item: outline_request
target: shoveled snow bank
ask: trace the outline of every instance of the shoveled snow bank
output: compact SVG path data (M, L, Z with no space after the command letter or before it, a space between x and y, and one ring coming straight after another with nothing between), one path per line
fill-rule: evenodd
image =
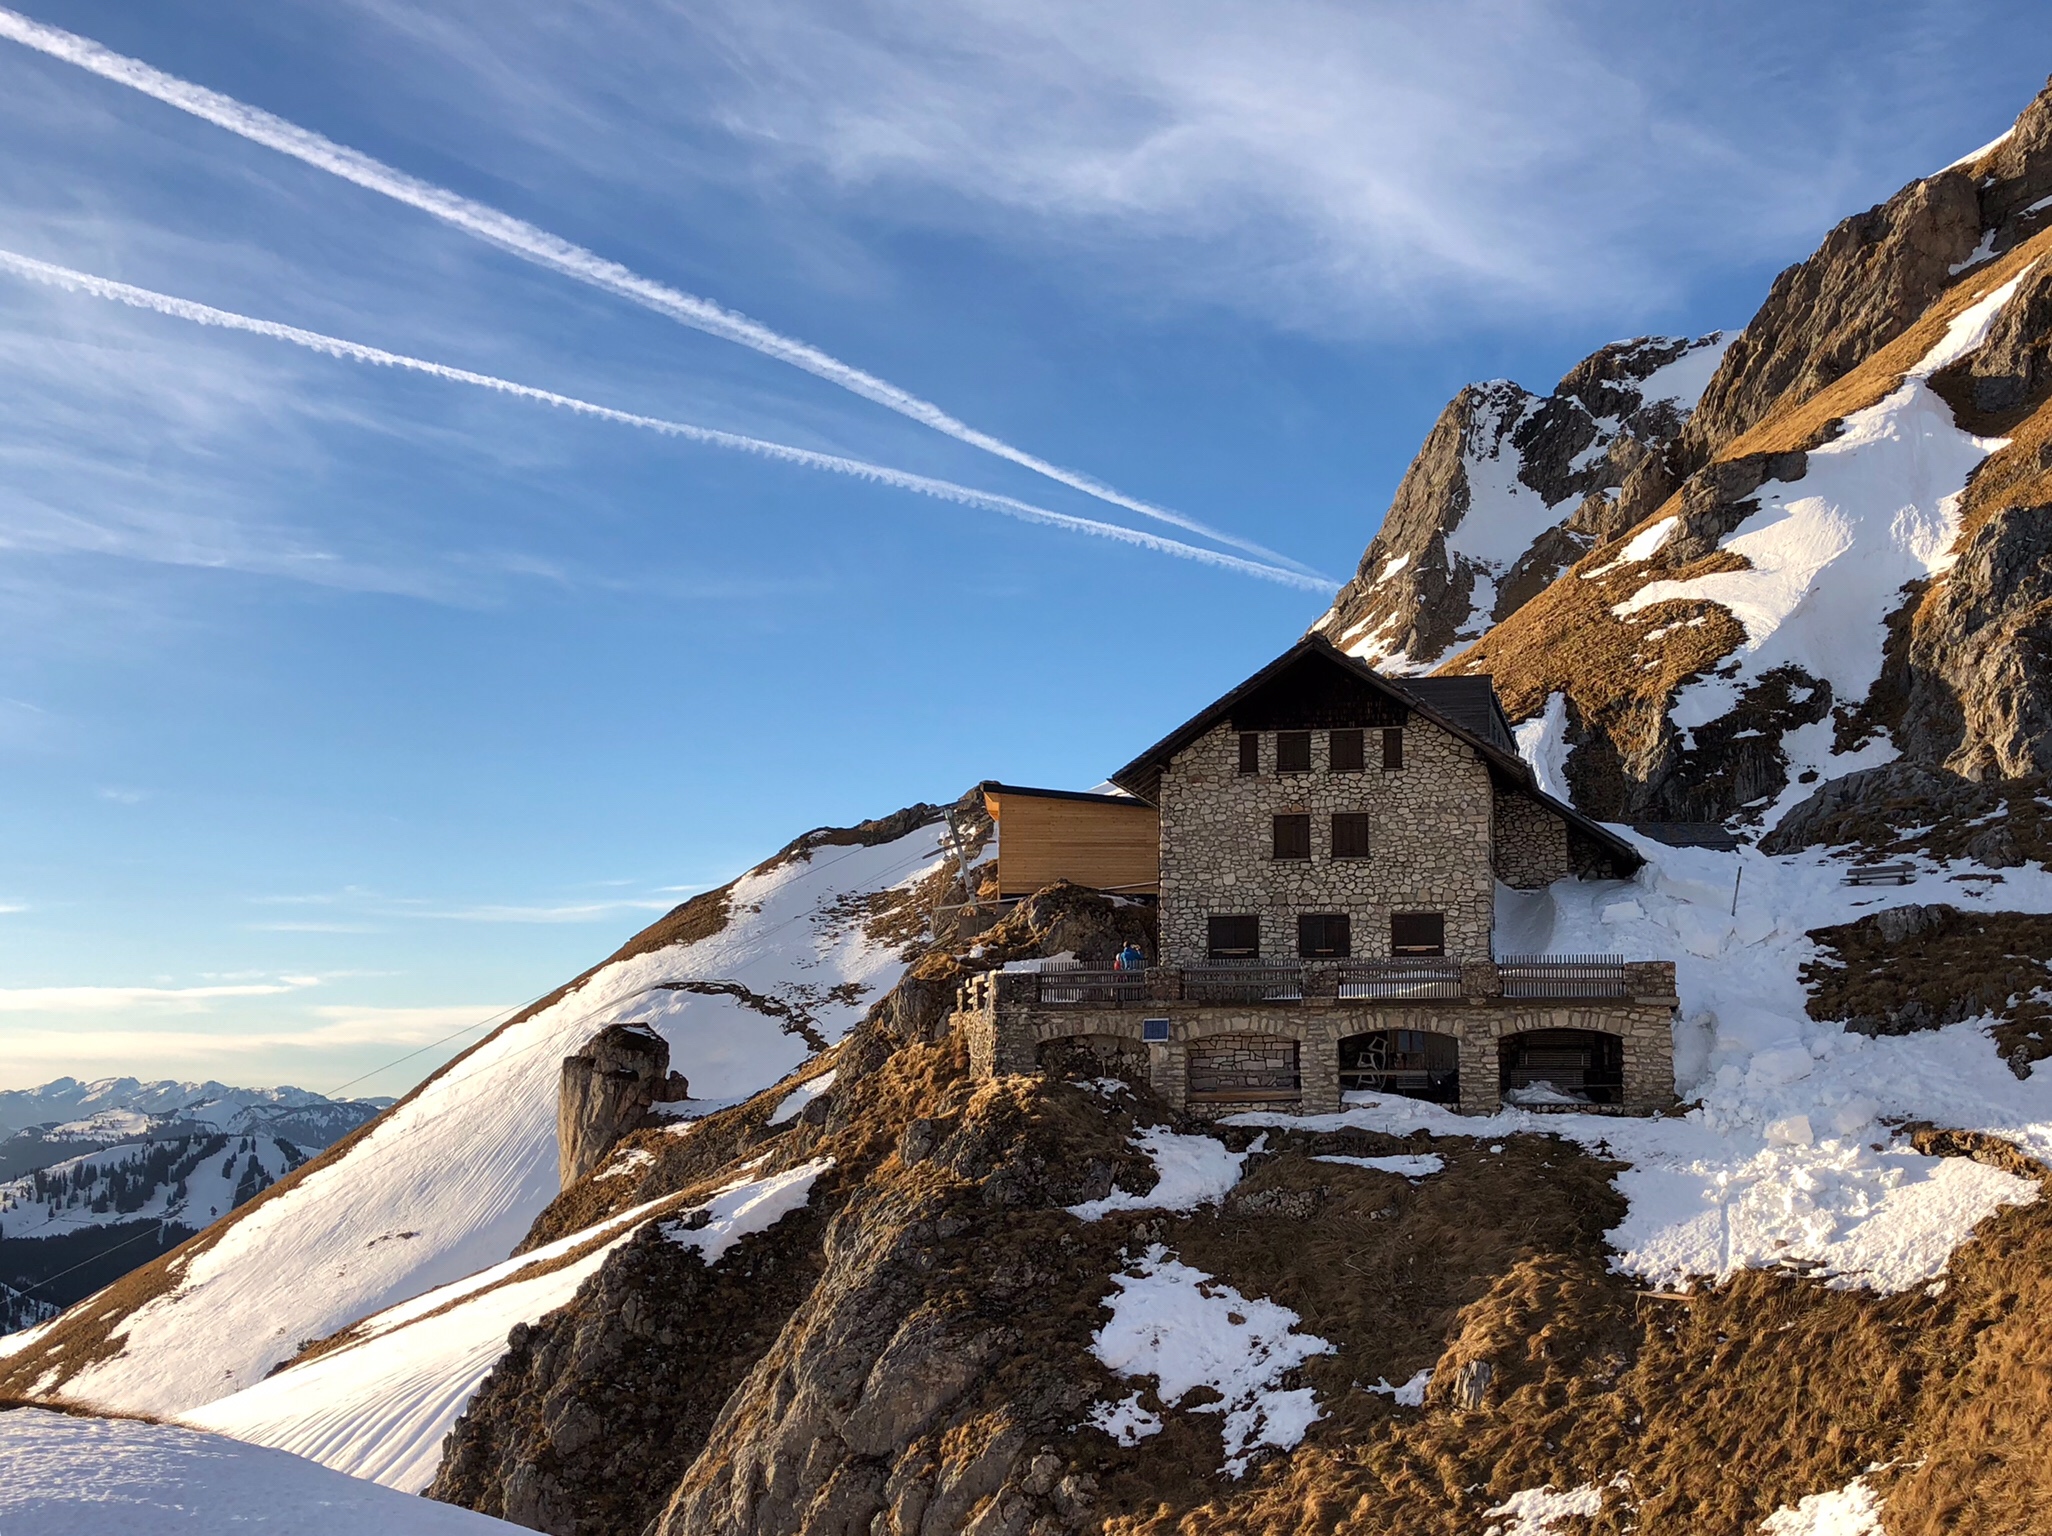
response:
M481 1536L518 1531L518 1527L460 1508L409 1496L337 1473L292 1455L178 1427L128 1420L81 1419L30 1408L0 1413L0 1531L10 1536L205 1536L231 1531L261 1536Z
M556 1101L560 1062L608 1022L642 1020L660 1030L695 1091L712 1098L759 1092L799 1066L810 1052L802 1038L733 998L664 989L665 982L689 979L735 981L755 993L803 1005L828 1039L838 1039L902 972L901 946L868 938L861 895L915 881L945 858L939 833L929 826L883 846L826 846L736 883L728 927L704 939L608 966L546 1010L491 1039L378 1122L347 1154L287 1192L238 1215L216 1244L187 1263L174 1288L125 1319L126 1348L79 1373L63 1389L69 1397L122 1409L175 1415L255 1384L307 1339L327 1336L372 1313L500 1263L557 1191Z
M515 1325L535 1323L570 1300L613 1250L632 1238L658 1200L368 1319L358 1340L186 1415L187 1423L308 1458L336 1470L412 1493L426 1488L439 1465L443 1438L507 1347L507 1335ZM831 1161L821 1160L781 1174L727 1185L703 1208L704 1225L687 1231L685 1220L664 1223L663 1232L715 1262L743 1236L765 1229L806 1202L813 1182Z
M1294 1331L1299 1315L1267 1299L1251 1298L1174 1258L1157 1243L1124 1274L1111 1276L1116 1289L1104 1302L1114 1316L1093 1336L1092 1353L1113 1372L1128 1378L1154 1378L1159 1400L1173 1407L1201 1386L1215 1390L1220 1400L1195 1406L1189 1411L1222 1414L1226 1473L1243 1476L1255 1446L1293 1449L1322 1414L1311 1388L1281 1389L1280 1378L1312 1357L1334 1352L1328 1341ZM1136 1423L1130 1415L1116 1422Z
M1115 1189L1110 1195L1067 1208L1082 1220L1097 1220L1111 1211L1149 1209L1187 1211L1222 1199L1238 1183L1248 1153L1234 1153L1212 1136L1178 1134L1162 1126L1139 1131L1136 1140L1152 1161L1160 1178L1154 1188L1142 1195Z

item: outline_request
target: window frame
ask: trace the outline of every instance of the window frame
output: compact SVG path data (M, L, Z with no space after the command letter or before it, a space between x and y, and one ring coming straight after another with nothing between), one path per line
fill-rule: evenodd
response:
M1328 769L1332 772L1359 772L1365 770L1365 730L1361 728L1335 728L1328 732Z
M1351 959L1351 916L1347 912L1333 913L1298 913L1298 956L1303 959ZM1324 942L1314 948L1313 938L1315 932Z
M1300 731L1276 731L1276 774L1281 775L1308 774L1312 772L1311 731L1307 729ZM1296 766L1289 760L1296 759L1298 745L1301 744L1301 766Z
M1301 863L1310 861L1312 857L1311 845L1310 814L1303 812L1273 813L1272 828L1271 861ZM1295 829L1301 827L1301 852L1284 852L1284 831L1286 824L1294 834L1289 841L1296 843Z
M1258 914L1207 914L1207 957L1212 960L1259 959L1261 952L1260 919ZM1232 944L1222 945L1219 941L1221 924L1248 924L1253 941L1251 946Z
M1373 818L1368 812L1333 812L1330 819L1330 856L1336 860L1365 860L1373 857ZM1352 829L1346 837L1341 836L1343 823Z
M1445 913L1433 911L1392 911L1390 915L1390 953L1393 958L1444 958L1446 953L1445 934ZM1430 924L1424 932L1437 931L1436 941L1427 940L1419 929L1413 928L1414 939L1407 943L1400 940L1400 924Z
M1260 772L1261 737L1259 732L1239 732L1238 737L1238 749L1237 772L1239 776L1258 776Z
M1402 727L1383 727L1382 732L1382 767L1384 771L1401 771L1405 765L1404 731Z

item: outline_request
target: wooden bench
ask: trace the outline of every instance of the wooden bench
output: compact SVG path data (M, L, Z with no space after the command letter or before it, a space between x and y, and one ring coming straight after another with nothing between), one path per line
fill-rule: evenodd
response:
M1843 884L1850 886L1864 886L1889 884L1901 886L1911 883L1917 872L1909 861L1857 867L1849 871L1844 878Z

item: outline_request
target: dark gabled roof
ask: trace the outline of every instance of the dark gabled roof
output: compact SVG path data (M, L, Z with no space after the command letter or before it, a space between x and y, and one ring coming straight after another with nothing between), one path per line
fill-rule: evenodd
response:
M994 780L986 780L977 785L978 791L986 795L1010 795L1034 798L1089 802L1146 810L1156 809L1151 802L1142 801L1129 794L1109 794L1039 788L1004 784Z
M1497 784L1533 798L1562 819L1572 829L1598 845L1626 870L1636 870L1645 861L1630 843L1581 812L1541 790L1528 764L1518 754L1487 676L1409 679L1387 677L1365 662L1344 653L1321 636L1310 635L1110 776L1110 780L1148 804L1158 804L1161 773L1172 757L1299 667L1324 665L1336 669L1344 678L1380 694L1393 706L1419 714L1477 750Z

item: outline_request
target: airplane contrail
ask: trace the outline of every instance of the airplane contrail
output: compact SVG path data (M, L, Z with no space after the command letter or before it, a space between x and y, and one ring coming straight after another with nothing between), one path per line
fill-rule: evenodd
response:
M0 249L0 270L26 279L200 324L265 336L342 359L397 368L551 405L592 417L796 465L841 474L1028 521L1103 538L1307 590L1329 594L1333 587L1315 576L1203 548L1117 524L1060 513L1013 498L877 464L735 433L619 410L555 392L217 308L71 269Z
M1118 491L1094 478L1053 464L962 422L931 402L728 308L656 281L516 217L394 168L256 107L156 69L88 39L0 7L0 36L123 85L242 137L431 215L514 255L796 367L986 452L998 456L1107 503L1312 575L1308 567L1285 555Z

